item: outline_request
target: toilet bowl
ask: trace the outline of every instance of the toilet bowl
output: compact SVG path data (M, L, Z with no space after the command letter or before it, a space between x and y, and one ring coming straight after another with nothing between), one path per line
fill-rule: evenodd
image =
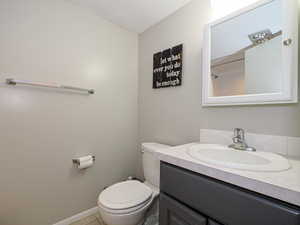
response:
M159 149L170 147L169 146L155 143L142 143L143 161L143 168L146 181L144 183L134 180L130 180L117 183L107 188L101 192L98 198L98 206L100 214L104 222L108 225L135 225L142 224L144 220L144 216L147 210L152 204L158 195L159 193L159 160L154 157L153 152Z

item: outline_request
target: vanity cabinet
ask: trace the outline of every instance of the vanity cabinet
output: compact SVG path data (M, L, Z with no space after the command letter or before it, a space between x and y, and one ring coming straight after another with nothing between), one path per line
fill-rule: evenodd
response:
M162 162L161 165L161 175L160 187L161 191L160 200L160 225L183 225L187 224L192 225L285 225L300 225L300 207L295 206L236 186L186 170L182 168Z
M208 225L222 225L211 220L208 220Z
M207 219L203 216L197 212L196 212L173 199L164 194L161 194L160 199L160 213L161 215L160 220L160 224L169 225L190 225L194 224L201 225L207 225Z

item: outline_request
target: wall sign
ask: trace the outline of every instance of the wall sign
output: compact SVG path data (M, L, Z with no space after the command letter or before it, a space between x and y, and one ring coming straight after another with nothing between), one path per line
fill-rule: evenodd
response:
M153 88L155 89L174 86L180 86L182 83L182 58L183 46L182 44L171 48L157 53L153 55Z

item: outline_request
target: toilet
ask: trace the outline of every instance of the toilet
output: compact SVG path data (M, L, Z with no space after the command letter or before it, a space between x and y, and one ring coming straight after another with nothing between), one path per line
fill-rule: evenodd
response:
M137 225L143 223L145 214L147 210L152 204L159 193L160 164L158 159L154 157L153 153L159 149L167 148L171 146L155 143L142 143L143 163L143 170L145 179L145 183L135 180L130 180L117 183L107 188L101 192L98 198L98 206L100 214L106 225Z

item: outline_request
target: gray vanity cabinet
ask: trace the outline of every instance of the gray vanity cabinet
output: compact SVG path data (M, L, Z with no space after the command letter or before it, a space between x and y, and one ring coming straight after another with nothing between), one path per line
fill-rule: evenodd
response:
M222 225L218 223L211 220L208 220L208 225Z
M209 225L300 225L300 207L295 206L242 188L211 178L162 162L161 165L161 175L160 188L161 192L160 201L160 225L200 225L204 224Z
M175 200L162 193L160 196L160 225L207 225L207 219L198 213L181 204Z

